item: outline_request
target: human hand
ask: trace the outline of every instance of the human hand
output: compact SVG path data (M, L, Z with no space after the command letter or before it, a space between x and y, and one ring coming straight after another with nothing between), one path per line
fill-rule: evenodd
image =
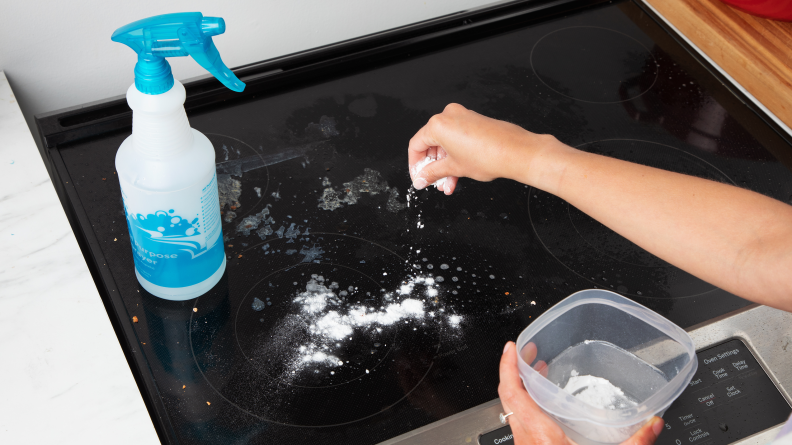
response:
M500 383L498 391L504 411L515 413L508 418L514 438L515 445L561 444L568 445L575 445L574 441L567 437L563 431L532 399L524 387L518 371L516 345L512 342L508 342L505 347L500 364ZM622 445L652 445L662 430L665 422L660 418L656 416L652 418ZM526 363L531 363L536 359L537 351L535 344L529 343L522 351ZM533 368L546 376L547 371L546 364L540 360Z
M531 180L527 175L532 160L545 149L567 147L552 136L534 134L514 124L486 117L457 104L449 104L443 112L432 117L427 124L416 133L410 141L408 150L410 173L415 188L421 189L438 181L437 187L448 195L453 193L459 177L467 177L480 181L490 181L497 178L504 177L527 183ZM427 158L434 161L427 164Z

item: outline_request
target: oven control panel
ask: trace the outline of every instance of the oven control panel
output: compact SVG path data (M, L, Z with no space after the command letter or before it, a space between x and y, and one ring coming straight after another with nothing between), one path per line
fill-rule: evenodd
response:
M666 422L665 430L657 440L656 445L680 445L703 444L712 445L729 444L784 422L789 416L792 409L742 341L736 338L697 352L699 362L697 372L682 395L670 406L663 417Z
M736 338L697 352L699 363L697 372L682 395L670 406L663 417L666 422L665 430L657 440L656 445L726 445L757 433L786 421L792 409L742 341ZM509 445L514 443L510 427L506 426L479 436L479 445Z

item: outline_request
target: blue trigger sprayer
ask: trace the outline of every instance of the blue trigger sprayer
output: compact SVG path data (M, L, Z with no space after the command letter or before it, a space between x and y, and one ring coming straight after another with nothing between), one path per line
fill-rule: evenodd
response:
M190 56L231 90L241 92L246 86L223 63L211 37L225 33L225 20L193 12L161 15L134 22L116 30L110 39L128 46L138 54L134 84L127 90L127 101L133 112L133 132L118 149L115 163L120 183L133 251L136 276L142 287L154 295L168 300L186 300L200 296L212 288L222 277L226 264L221 224L214 148L206 136L190 127L183 105L186 97L184 86L173 78L167 57Z

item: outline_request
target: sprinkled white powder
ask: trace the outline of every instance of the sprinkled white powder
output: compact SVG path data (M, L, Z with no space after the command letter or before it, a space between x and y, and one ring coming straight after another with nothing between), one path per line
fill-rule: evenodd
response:
M285 351L288 370L286 374L293 378L309 366L316 372L318 366L333 368L346 365L338 356L346 342L352 340L355 335L373 335L397 324L416 322L429 318L438 321L445 321L447 326L457 329L462 319L460 315L445 314L438 320L434 310L444 311L436 298L441 294L436 281L433 277L415 276L405 280L395 292L384 293L380 305L366 305L359 302L351 303L357 289L352 286L342 291L337 291L341 286L335 282L328 283L323 276L313 274L303 290L299 290L293 299L297 312L286 324L291 327L281 333L297 348ZM434 300L425 302L420 299L425 296ZM376 349L381 343L374 343Z

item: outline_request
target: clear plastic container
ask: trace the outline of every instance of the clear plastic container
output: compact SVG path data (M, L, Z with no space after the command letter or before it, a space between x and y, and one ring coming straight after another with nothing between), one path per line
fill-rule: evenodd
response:
M662 416L671 403L681 394L697 370L697 361L693 341L684 330L647 308L613 292L597 289L580 291L563 300L539 317L521 333L516 342L520 357L518 363L520 374L526 389L539 406L561 426L570 438L582 445L619 443L629 438L654 415ZM585 402L564 389L572 376L602 377L623 391L623 397L617 397L610 406L598 407ZM536 358L528 364L524 355L533 355L532 347L525 348L530 343L536 346Z

